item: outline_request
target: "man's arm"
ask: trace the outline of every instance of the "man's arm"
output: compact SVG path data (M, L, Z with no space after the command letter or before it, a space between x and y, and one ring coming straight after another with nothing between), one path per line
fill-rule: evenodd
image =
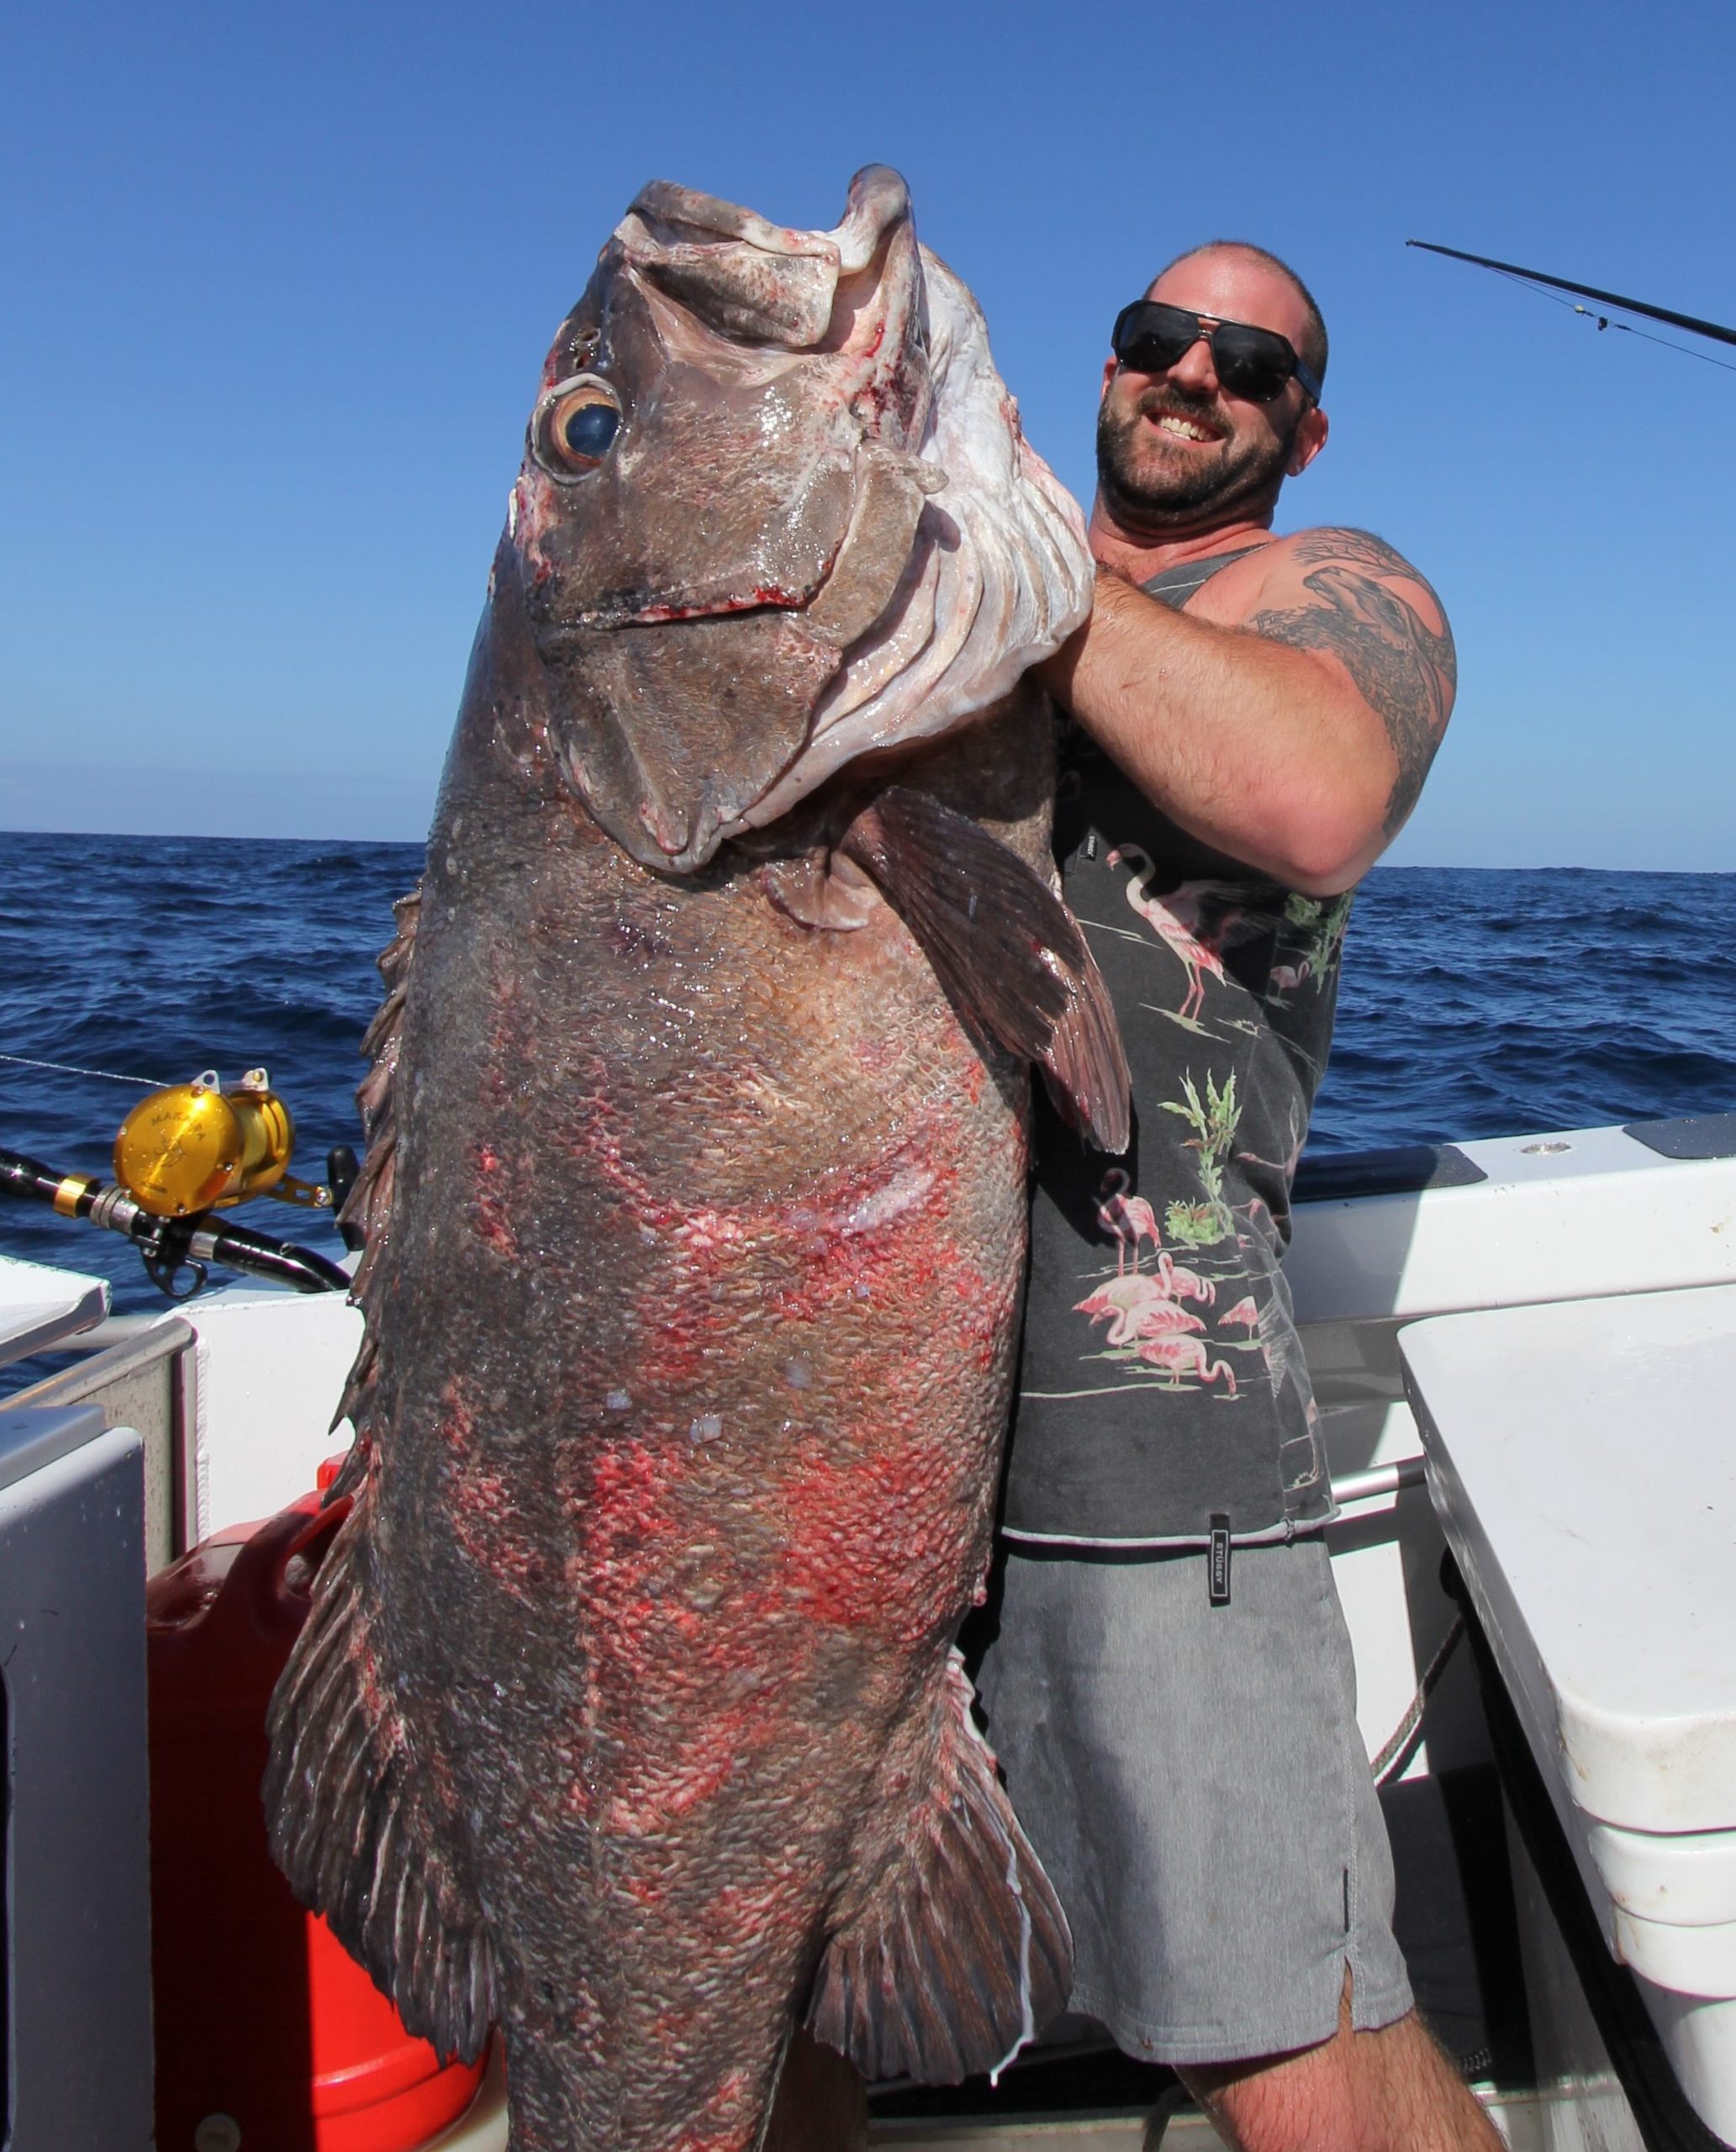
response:
M1142 789L1174 820L1207 843L1309 894L1336 894L1365 873L1411 811L1448 718L1457 678L1453 642L1443 609L1427 583L1384 541L1357 530L1320 529L1278 541L1248 562L1264 572L1239 578L1246 614L1229 624L1179 614L1149 598L1114 570L1100 567L1092 619L1044 667L1045 681Z

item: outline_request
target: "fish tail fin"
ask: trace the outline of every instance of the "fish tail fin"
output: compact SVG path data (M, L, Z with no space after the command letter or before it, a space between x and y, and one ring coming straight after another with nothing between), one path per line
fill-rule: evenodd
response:
M272 1698L267 1724L272 1751L262 1791L272 1854L299 1900L325 1915L335 1933L394 2002L409 2030L429 2039L443 2055L476 2059L496 2012L493 1954L480 1914L425 1824L406 1781L404 1747L393 1718L372 1640L361 1573L363 1501L345 1521L316 1576L311 1610Z
M1130 1140L1130 1078L1108 990L1075 919L1062 899L1018 854L972 820L912 787L891 786L856 818L841 847L872 875L920 943L947 991L1009 1049L1039 1064L1062 1112L1105 1152L1124 1152Z
M925 2083L951 2083L1003 2066L1066 2004L1072 1976L1072 1944L1063 1912L998 1780L995 1759L971 1717L972 1689L956 1651L947 1664L936 1767L925 1775L915 1817L898 1837L899 1853L866 1887L852 1916L832 1933L816 1971L806 2023L812 2033L847 2056L870 2080L906 2076Z

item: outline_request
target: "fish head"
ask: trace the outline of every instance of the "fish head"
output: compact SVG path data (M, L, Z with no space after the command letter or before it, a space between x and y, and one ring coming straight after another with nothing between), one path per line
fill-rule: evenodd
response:
M819 704L849 648L887 608L905 572L927 493L945 480L920 456L932 418L924 270L903 180L878 166L856 175L842 222L832 231L789 230L710 196L658 182L642 190L602 252L589 285L549 351L514 496L508 537L537 652L550 678L550 737L564 775L609 835L645 866L680 874L700 868L802 755Z

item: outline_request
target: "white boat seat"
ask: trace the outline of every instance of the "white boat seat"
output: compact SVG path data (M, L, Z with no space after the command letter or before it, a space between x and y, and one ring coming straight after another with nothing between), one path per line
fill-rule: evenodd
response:
M1736 1286L1722 1285L1448 1315L1403 1330L1400 1343L1435 1502L1612 1950L1633 1972L1686 2095L1716 2135L1736 2141Z

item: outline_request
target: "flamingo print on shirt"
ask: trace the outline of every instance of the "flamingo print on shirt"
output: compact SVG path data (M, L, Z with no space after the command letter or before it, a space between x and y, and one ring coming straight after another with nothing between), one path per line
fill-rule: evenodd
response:
M1005 1523L1016 1537L1200 1544L1214 1514L1227 1513L1234 1538L1266 1537L1323 1520L1332 1508L1319 1430L1282 1261L1290 1228L1290 1184L1330 1042L1350 895L1318 898L1290 889L1217 851L1164 815L1077 725L1063 724L1058 736L1056 857L1069 899L1110 984L1133 1075L1135 1141L1119 1161L1092 1160L1040 1105L1031 1274Z
M1116 1243L1116 1275L1103 1277L1074 1309L1095 1327L1105 1323L1100 1356L1121 1361L1138 1379L1155 1380L1164 1390L1202 1387L1232 1400L1239 1395L1236 1377L1224 1351L1248 1351L1253 1343L1253 1301L1248 1296L1216 1320L1221 1327L1241 1324L1245 1333L1239 1342L1208 1337L1208 1318L1196 1311L1213 1308L1219 1296L1216 1282L1200 1269L1178 1263L1163 1244L1155 1212L1148 1200L1134 1194L1127 1169L1116 1166L1103 1175L1097 1205L1098 1222ZM1145 1268L1147 1242L1152 1249L1151 1269Z
M1125 889L1128 905L1182 963L1188 987L1176 1015L1184 1024L1196 1025L1205 1001L1206 976L1222 984L1227 978L1220 952L1221 938L1237 915L1232 909L1223 912L1215 932L1209 937L1203 933L1203 901L1229 886L1210 883L1185 885L1163 898L1153 894L1150 886L1157 873L1150 857L1137 846L1125 844L1110 849L1105 858L1111 868L1125 865L1133 870Z
M1146 1199L1131 1195L1132 1181L1123 1168L1113 1168L1104 1177L1102 1198L1098 1205L1098 1220L1116 1239L1118 1249L1117 1274L1125 1274L1127 1254L1131 1246L1137 1269L1139 1247L1148 1238L1155 1252L1162 1247L1155 1213Z

